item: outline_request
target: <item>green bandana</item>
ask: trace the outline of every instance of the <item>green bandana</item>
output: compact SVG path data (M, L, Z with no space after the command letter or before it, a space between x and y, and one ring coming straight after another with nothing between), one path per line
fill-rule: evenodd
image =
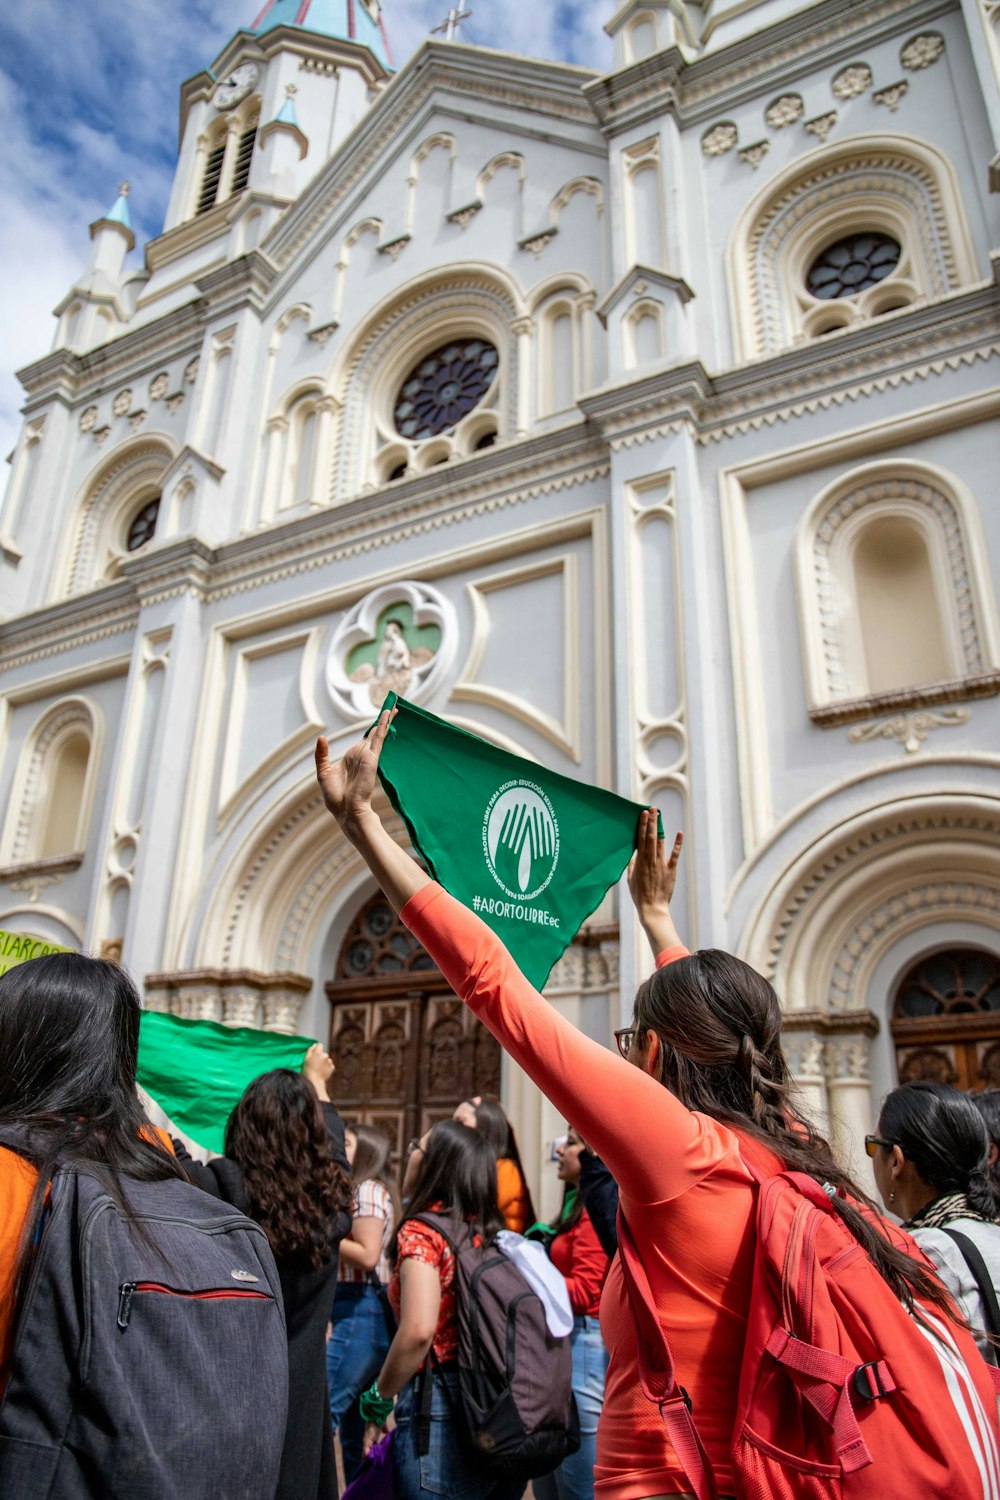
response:
M503 750L389 693L381 709L398 709L380 756L379 777L394 808L404 820L413 845L437 882L494 928L531 984L541 989L558 958L625 868L634 849L641 805L558 774Z
M231 1027L209 1021L187 1020L168 1014L146 1010L141 1015L137 1081L184 1134L211 1152L223 1153L227 1119L251 1080L277 1067L300 1071L305 1054L312 1044L311 1039L246 1028Z

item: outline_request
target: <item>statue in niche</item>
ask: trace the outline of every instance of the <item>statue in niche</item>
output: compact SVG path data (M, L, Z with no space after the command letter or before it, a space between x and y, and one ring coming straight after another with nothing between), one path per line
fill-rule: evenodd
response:
M372 705L377 709L391 690L405 697L415 675L433 659L440 640L440 631L436 626L420 627L413 624L412 609L404 606L390 606L379 619L374 640L355 648L348 661L350 682L367 684Z

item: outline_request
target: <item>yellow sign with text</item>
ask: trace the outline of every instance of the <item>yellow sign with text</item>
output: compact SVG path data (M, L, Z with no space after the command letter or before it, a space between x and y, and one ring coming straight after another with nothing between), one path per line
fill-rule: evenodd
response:
M14 966L29 960L50 954L73 951L34 935L8 931L0 929L0 976Z

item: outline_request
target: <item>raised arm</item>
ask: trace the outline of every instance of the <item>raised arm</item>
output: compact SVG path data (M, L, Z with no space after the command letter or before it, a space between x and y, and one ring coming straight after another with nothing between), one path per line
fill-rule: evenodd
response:
M605 1161L626 1194L641 1201L661 1201L685 1190L721 1158L720 1127L689 1111L656 1080L582 1032L544 1000L526 980L494 931L432 881L385 830L371 805L379 755L392 719L386 712L366 741L351 748L339 763L331 763L326 740L317 741L317 774L327 807L366 862L391 903L434 960L456 994L469 1005L506 1050ZM678 958L683 952L671 921L669 931L657 924L654 935Z

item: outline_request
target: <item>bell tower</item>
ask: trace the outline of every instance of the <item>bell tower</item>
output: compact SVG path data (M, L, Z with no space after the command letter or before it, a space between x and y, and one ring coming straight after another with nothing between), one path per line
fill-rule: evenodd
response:
M240 197L251 197L268 221L297 194L363 114L378 90L387 81L393 65L378 0L266 0L250 27L238 31L208 69L182 84L179 160L164 226L165 235L197 220L206 237L227 230L241 210Z

